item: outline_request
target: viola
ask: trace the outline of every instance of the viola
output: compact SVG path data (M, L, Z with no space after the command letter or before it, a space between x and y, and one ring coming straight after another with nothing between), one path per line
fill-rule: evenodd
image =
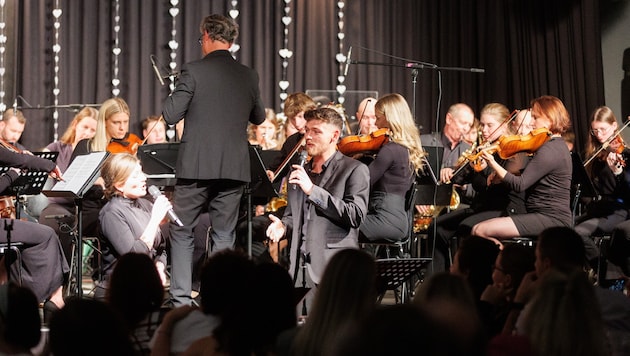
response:
M374 152L379 151L382 146L389 141L389 128L381 128L367 135L354 135L343 137L337 145L338 150L342 153L349 156L359 153Z
M109 143L107 147L107 151L111 153L128 153L134 155L137 153L139 146L143 144L144 140L141 139L136 135L132 133L128 133L121 139L112 138Z
M493 144L486 146L481 146L478 152L467 157L467 159L473 162L477 161L485 151L491 154L497 152L502 159L507 159L520 152L534 153L551 137L552 133L546 128L533 129L530 133L523 135L512 135L502 136Z

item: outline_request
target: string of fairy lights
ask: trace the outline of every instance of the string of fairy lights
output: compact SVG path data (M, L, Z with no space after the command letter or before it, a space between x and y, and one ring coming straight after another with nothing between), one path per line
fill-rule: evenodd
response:
M6 47L7 40L6 31L6 23L5 0L0 0L0 113L2 113L6 110L5 97L5 75L6 69L5 65Z
M58 126L59 113L58 109L60 92L59 83L60 57L61 47L59 39L61 23L60 18L62 14L62 10L60 7L60 0L55 0L54 7L52 11L54 22L53 26L54 30L53 43L53 59L54 63L53 74L53 104L54 108L53 115L53 137L54 141L58 140Z
M170 74L169 78L171 79L169 84L169 88L171 92L175 89L174 78L173 72L174 74L177 67L177 50L179 46L179 42L177 40L177 26L176 18L179 13L179 0L170 0L171 7L169 10L169 14L171 17L171 38L167 46L170 48L170 60L169 64Z
M238 9L237 8L238 4L238 0L232 0L230 4L232 6L231 7L228 13L231 18L236 22L238 22L236 20L238 17L240 13ZM240 45L235 42L237 41L235 41L229 50L234 58L236 59L236 55L237 53L240 49Z
M292 0L283 0L284 4L282 8L282 45L278 52L281 59L281 76L278 82L280 90L279 97L282 108L288 95L288 90L291 84L288 79L288 71L293 52L289 47L290 26L294 20L291 15L292 5ZM121 92L120 60L123 50L121 44L121 5L120 0L112 0L113 14L112 25L113 33L111 79L111 94L115 97L119 96ZM62 27L62 17L63 11L60 5L60 0L54 0L52 11L53 29L53 41L52 45L53 61L53 85L52 90L54 107L59 106L60 90L60 63L62 52L60 40L60 34ZM343 105L346 88L343 69L347 59L345 53L344 45L345 13L346 0L338 0L337 4L338 34L337 32L338 48L335 58L338 64L339 72L336 89L339 103ZM6 26L6 0L0 0L0 113L7 109L5 87L6 89L6 47L7 43ZM177 17L180 11L179 6L181 0L169 0L170 6L168 12L171 17L171 35L166 47L170 48L169 58L169 70L173 79L178 65L177 60L177 51L179 47L177 24ZM236 21L240 15L238 0L231 0L228 12L229 17ZM58 140L58 126L59 112L55 107L53 114L54 140ZM235 59L240 49L239 43L234 43L230 50ZM169 90L174 91L174 80L170 81Z
M291 9L290 4L292 0L284 0L285 5L283 9L283 15L281 20L283 25L283 47L279 50L279 54L282 59L282 67L281 78L278 84L281 90L279 95L281 102L281 108L284 108L284 102L288 96L287 89L289 88L290 84L287 79L287 75L289 63L289 59L292 57L293 53L289 48L289 25L291 24L292 20L290 13Z
M337 14L338 18L338 32L337 37L338 41L339 51L336 55L336 59L338 63L339 74L337 78L337 84L336 89L338 94L338 98L337 100L339 104L343 104L345 101L344 94L346 90L344 69L343 69L347 59L344 49L344 40L345 36L344 27L345 24L344 17L345 0L339 0L337 3L338 10Z
M120 85L119 70L119 58L122 51L120 44L120 38L119 38L121 26L120 25L120 0L114 0L114 18L113 20L114 42L112 50L113 58L112 88L112 94L115 98L120 94L120 90L119 85Z

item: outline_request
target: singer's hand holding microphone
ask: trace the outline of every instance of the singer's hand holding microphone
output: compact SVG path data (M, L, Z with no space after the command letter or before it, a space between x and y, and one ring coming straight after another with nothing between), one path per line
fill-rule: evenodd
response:
M298 163L291 166L293 170L291 172L289 176L289 183L292 184L291 187L294 191L298 186L309 196L312 190L313 184L304 167L307 161L308 153L304 149L300 154Z

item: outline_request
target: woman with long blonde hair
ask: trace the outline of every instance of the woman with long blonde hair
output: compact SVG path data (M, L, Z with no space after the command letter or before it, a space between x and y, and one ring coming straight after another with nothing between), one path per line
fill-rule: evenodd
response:
M376 124L380 129L387 128L389 132L389 141L382 146L373 162L369 164L370 174L371 192L368 213L360 228L361 235L369 240L376 240L385 239L393 241L399 241L405 238L410 228L408 213L405 209L405 197L418 173L422 171L424 152L421 145L419 133L406 100L400 94L388 94L377 101L375 106L376 118Z

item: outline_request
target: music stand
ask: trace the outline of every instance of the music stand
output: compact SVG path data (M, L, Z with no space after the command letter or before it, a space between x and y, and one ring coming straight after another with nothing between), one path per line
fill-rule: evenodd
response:
M408 281L411 277L415 275L432 260L429 258L409 258L395 259L380 259L376 261L376 269L379 280L378 290L379 296L379 303L382 299L384 294L387 290L395 290ZM403 287L402 302L405 303L405 292ZM408 291L411 288L407 287Z
M179 148L179 143L160 143L158 144L140 145L138 151L138 158L140 159L144 173L148 175L171 174L175 174Z
M576 213L579 200L581 196L588 197L597 198L599 195L587 173L582 160L578 152L571 152L572 166L573 165L571 187L576 190L573 192L572 211L573 220L575 221Z
M264 198L267 200L273 197L278 197L278 193L273 186L266 173L266 169L259 153L256 147L249 145L249 151L250 161L251 181L246 185L245 194L247 197L247 225L248 227L247 234L248 254L251 258L252 252L252 243L253 227L252 222L253 198Z
M49 172L43 171L33 171L29 170L20 174L20 176L4 191L0 195L10 195L15 196L16 200L15 205L16 215L16 219L20 219L20 213L21 209L20 200L20 195L35 195L40 194L47 181ZM34 152L33 155L56 162L59 152ZM11 168L9 167L0 167L0 174L5 173Z
M83 220L82 216L83 210L83 198L86 192L92 187L94 183L100 175L100 169L104 161L110 153L104 152L92 152L92 153L77 156L66 170L64 174L64 181L57 182L50 190L41 191L48 197L59 197L70 198L74 200L76 208L77 224L75 238L76 249L75 264L75 270L70 273L75 273L76 283L76 297L81 298L83 294L82 287L82 255L83 251L82 247Z

